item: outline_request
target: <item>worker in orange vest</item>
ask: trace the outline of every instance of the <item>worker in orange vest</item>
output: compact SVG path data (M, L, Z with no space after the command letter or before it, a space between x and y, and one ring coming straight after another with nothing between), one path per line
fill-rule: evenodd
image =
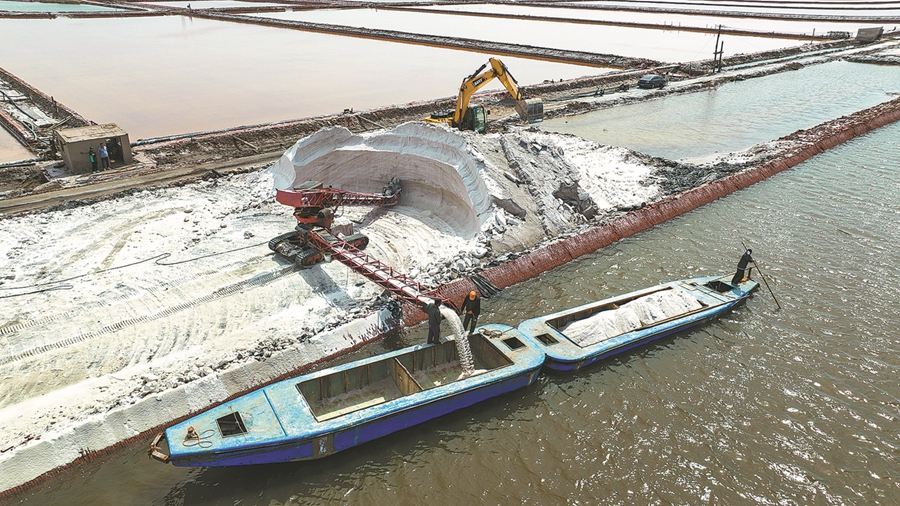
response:
M480 313L480 303L481 299L473 289L464 301L460 311L465 314L463 325L464 330L469 327L471 321L471 327L469 331L470 336L473 332L474 333Z

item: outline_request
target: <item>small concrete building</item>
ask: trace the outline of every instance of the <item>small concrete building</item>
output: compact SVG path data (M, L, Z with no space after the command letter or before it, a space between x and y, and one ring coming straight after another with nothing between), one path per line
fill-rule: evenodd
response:
M114 123L95 125L56 130L55 135L57 147L71 173L90 173L93 169L89 152L93 150L97 170L101 170L101 161L98 154L98 149L101 143L105 143L109 154L110 167L115 168L132 164L133 161L128 134Z

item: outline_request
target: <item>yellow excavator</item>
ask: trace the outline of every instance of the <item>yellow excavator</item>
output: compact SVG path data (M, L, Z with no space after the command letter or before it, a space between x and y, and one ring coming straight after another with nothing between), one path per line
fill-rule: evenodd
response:
M432 123L446 123L461 130L473 130L480 133L485 131L486 120L484 107L480 104L469 106L469 102L472 95L495 78L499 79L516 102L516 111L523 120L528 123L535 123L543 120L543 103L541 99L524 100L523 89L519 87L515 79L501 61L495 58L489 58L489 62L481 66L472 74L464 79L460 87L455 110L447 110L433 114L424 121Z

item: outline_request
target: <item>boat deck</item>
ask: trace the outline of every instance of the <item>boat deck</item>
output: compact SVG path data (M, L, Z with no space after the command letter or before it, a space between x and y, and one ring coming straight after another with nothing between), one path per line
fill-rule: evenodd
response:
M462 374L464 370L459 361L454 361L435 368L417 371L413 376L417 382L423 389L427 389L451 383L458 380ZM473 376L485 371L482 369L475 372Z
M402 377L390 376L361 388L352 390L333 397L328 397L317 402L310 403L310 407L318 421L324 421L402 397L410 392L404 393L404 388L413 391L426 390L454 382L459 380L464 371L460 361L456 360L436 367L418 371L408 376L405 382ZM476 369L472 376L485 373L486 369Z
M363 388L354 390L334 397L327 398L310 406L319 421L325 421L355 411L380 404L404 396L394 378L388 377L380 381L370 384Z

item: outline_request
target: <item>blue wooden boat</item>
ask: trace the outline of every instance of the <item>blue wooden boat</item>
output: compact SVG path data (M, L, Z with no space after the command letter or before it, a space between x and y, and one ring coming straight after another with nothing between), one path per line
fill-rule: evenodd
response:
M465 376L452 338L437 344L423 344L325 369L266 386L202 413L167 429L164 434L168 455L161 446L162 433L151 444L151 456L178 466L232 466L318 459L528 385L534 381L544 360L543 351L514 327L492 324L480 327L469 339L475 367L471 375Z
M518 328L526 336L539 343L547 357L545 364L549 369L564 371L576 370L608 357L706 322L731 309L759 286L756 281L746 279L736 285L731 283L730 276L709 276L670 282L522 322Z

